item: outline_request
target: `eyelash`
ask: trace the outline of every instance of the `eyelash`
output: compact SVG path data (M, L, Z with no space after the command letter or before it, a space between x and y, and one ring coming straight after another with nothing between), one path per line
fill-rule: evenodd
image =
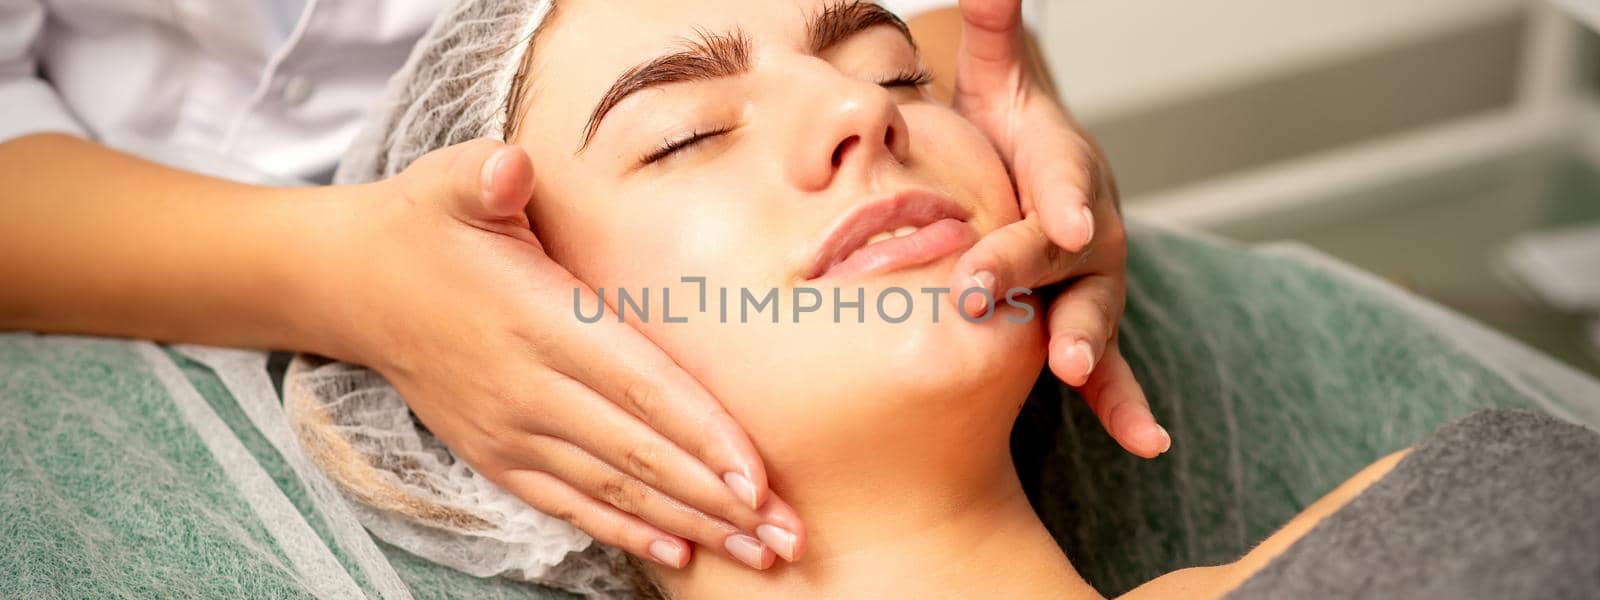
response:
M914 69L905 70L885 80L879 80L879 85L886 87L916 87L928 84L933 81L933 75L929 70L919 67Z
M720 127L709 130L697 130L689 135L665 140L653 151L642 158L641 162L647 165L659 161L680 150L698 143L709 138L727 133L733 129L729 127Z
M695 131L689 135L665 140L653 151L641 158L641 164L649 165L664 159L680 150L687 148L707 139L730 132L732 127L720 127L709 130ZM919 68L902 71L888 78L879 81L878 85L885 87L918 87L932 82L934 76L926 68Z

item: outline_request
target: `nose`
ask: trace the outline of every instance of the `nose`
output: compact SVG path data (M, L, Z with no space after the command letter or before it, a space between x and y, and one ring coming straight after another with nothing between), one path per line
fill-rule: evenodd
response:
M795 147L786 160L786 175L795 187L809 192L825 189L841 177L868 179L873 169L896 162L905 162L909 153L909 136L905 120L892 94L880 85L843 75L829 68L826 75L820 78L809 78L813 83L809 87L818 92L796 94L793 109L804 117L796 120Z

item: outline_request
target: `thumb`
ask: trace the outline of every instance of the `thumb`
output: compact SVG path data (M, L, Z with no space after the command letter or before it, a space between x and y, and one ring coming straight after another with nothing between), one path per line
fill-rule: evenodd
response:
M479 170L482 193L479 205L483 211L482 217L489 219L525 219L525 212L533 191L533 168L531 159L523 148L513 145L506 145L492 153Z
M1032 291L1061 281L1073 274L1086 255L1067 251L1055 245L1044 232L1039 215L1035 214L987 233L960 257L952 274L952 290L957 290L952 297L958 309L973 317L981 316L989 307L985 303L1003 297L1013 289L1022 288ZM975 294L961 295L962 291L974 286L985 288L990 294L986 297Z
M997 92L1008 94L1017 87L1021 73L1021 0L961 0L959 4L962 21L961 43L957 61L957 89L981 95Z
M461 143L429 152L410 165L402 174L411 190L425 200L440 203L456 218L471 223L514 221L526 222L524 212L531 197L533 185L533 169L531 160L522 148L491 139L485 138Z

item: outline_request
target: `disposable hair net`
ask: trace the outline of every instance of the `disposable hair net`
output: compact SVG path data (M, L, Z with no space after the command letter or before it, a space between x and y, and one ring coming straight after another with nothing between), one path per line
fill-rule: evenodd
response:
M406 64L391 78L380 103L374 109L368 123L342 158L334 180L338 183L363 183L392 177L428 151L480 138L505 139L508 122L507 106L515 78L522 67L533 38L554 7L554 0L459 0L441 14L414 49Z
M637 588L649 587L621 551L596 543L564 521L540 513L474 471L416 422L400 394L376 373L358 366L301 356L291 363L284 381L284 410L302 448L351 502L355 516L373 535L422 557L479 577L501 576L535 582L595 597L631 596Z

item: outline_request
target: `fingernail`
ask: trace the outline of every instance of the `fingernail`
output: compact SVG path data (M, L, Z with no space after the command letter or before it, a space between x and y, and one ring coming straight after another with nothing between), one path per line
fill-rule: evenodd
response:
M968 300L965 309L968 315L975 316L981 315L988 305L989 300L994 296L997 278L991 271L983 270L971 275L972 288L981 289L987 291L987 296L975 293L967 295Z
M1094 216L1092 211L1089 206L1085 205L1080 207L1081 217L1083 219L1085 232L1084 241L1085 246L1093 239L1095 227L1094 224Z
M1085 340L1071 340L1064 338L1051 344L1050 353L1050 369L1065 383L1073 387L1079 387L1085 385L1094 367L1094 359L1091 348Z
M1092 348L1086 341L1080 340L1074 343L1073 347L1083 358L1085 366L1083 373L1085 381L1093 371L1095 360Z
M733 472L728 472L723 475L723 480L728 487L734 492L736 496L747 504L754 510L759 508L756 491L754 486L750 479L739 473Z
M1165 428L1157 424L1150 428L1147 428L1141 437L1145 440L1144 444L1148 447L1158 447L1157 454L1161 454L1167 452L1171 446L1171 437Z
M741 534L734 534L727 537L724 545L729 554L751 567L757 569L767 569L771 564L770 555L760 541L747 535Z
M787 561L794 561L797 538L795 534L772 524L763 524L756 527L756 532L761 542L772 549L780 556Z
M976 273L972 276L974 286L988 291L993 294L997 278L992 271L984 270Z
M651 556L664 565L674 568L681 568L685 562L684 549L677 544L666 540L658 540L652 542L649 547L649 552Z
M497 167L504 158L504 154L497 149L487 160L485 160L480 173L480 193L486 196L491 192L491 187Z

